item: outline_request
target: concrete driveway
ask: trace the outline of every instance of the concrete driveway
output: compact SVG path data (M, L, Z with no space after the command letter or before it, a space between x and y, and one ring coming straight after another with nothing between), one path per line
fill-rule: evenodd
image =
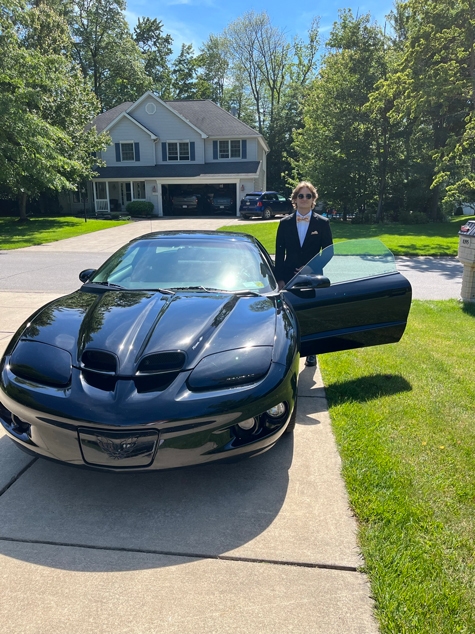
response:
M358 570L362 563L356 540L356 525L349 509L319 370L305 368L301 362L298 420L294 436L282 439L271 451L245 462L149 474L110 474L70 468L26 456L0 430L0 573L2 581L1 630L3 634L104 633L250 633L369 634L378 632L366 577ZM131 238L159 228L192 228L190 218L139 222L66 241L10 252L0 252L0 353L16 329L33 310L53 298L78 287L77 274L82 268L97 266L119 246ZM207 219L206 228L222 226L223 219Z

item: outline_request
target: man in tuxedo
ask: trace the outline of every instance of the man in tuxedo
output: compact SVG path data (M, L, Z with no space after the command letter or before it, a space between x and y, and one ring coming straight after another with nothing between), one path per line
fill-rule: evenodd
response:
M304 181L296 186L292 193L291 200L296 211L280 221L276 237L275 262L275 272L280 290L304 266L315 256L327 247L333 244L330 221L313 211L318 197L317 191L311 183ZM307 356L306 365L312 366L316 365L315 355ZM333 253L329 253L328 261Z

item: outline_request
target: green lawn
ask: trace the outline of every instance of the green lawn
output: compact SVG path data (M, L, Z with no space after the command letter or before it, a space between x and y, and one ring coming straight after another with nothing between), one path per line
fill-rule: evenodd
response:
M407 330L399 344L319 356L319 360L330 408L330 414L343 463L343 472L352 506L360 526L359 538L377 607L381 630L385 634L447 634L475 632L475 428L474 421L475 389L473 356L475 348L475 306L451 301L413 301Z
M123 224L128 221L117 221L88 219L86 223L83 218L71 217L31 218L25 223L19 223L16 217L0 218L0 250L6 250L48 243L93 232Z
M331 223L334 241L363 238L378 238L391 250L394 255L419 256L456 256L459 242L459 227L473 217L455 217L446 223L432 223L420 225L405 225L393 224L371 225L354 225L336 220ZM266 222L259 220L237 226L224 226L219 230L244 232L255 236L272 255L275 251L275 236L278 224L277 222Z

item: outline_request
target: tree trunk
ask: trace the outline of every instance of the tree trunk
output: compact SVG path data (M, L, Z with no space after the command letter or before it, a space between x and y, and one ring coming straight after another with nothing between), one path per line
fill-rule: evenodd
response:
M27 215L26 214L26 210L27 194L24 192L18 195L19 209L19 220L20 222L24 222L28 221Z

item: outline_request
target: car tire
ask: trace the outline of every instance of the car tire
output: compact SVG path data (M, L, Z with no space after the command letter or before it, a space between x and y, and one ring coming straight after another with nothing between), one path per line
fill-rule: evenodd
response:
M249 219L250 217L249 215L241 214L241 218L245 220Z
M270 207L266 207L268 208L265 208L262 214L262 218L265 220L267 220L271 219L273 215L272 210Z
M297 411L297 401L295 401L295 403L293 411L286 429L284 433L288 433L289 434L294 432L295 427L296 423Z

